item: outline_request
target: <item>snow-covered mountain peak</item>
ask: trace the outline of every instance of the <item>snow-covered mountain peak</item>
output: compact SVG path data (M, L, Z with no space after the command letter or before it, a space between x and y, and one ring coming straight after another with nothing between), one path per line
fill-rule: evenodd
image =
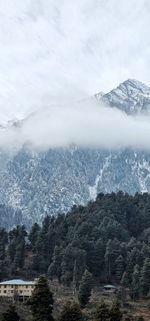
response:
M129 79L125 81L118 86L116 90L119 89L123 92L132 97L137 95L138 94L145 95L147 95L145 96L150 95L150 87L149 87L143 83L137 80L133 79Z
M128 79L119 85L119 86L103 96L101 100L112 107L116 107L129 114L141 113L149 112L150 110L150 87L147 86L141 82L134 79Z

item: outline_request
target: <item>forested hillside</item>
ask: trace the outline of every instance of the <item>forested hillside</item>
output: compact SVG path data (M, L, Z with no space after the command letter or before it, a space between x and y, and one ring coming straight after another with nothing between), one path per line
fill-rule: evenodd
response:
M32 227L28 235L24 226L18 226L8 233L2 228L0 232L0 275L1 279L19 276L21 277L32 278L41 274L45 274L51 279L58 279L60 283L68 286L72 285L74 269L77 285L78 285L85 270L88 269L93 275L94 279L98 282L104 283L109 281L115 284L121 284L125 286L129 286L134 296L147 295L150 289L150 195L146 193L142 195L138 194L132 196L119 192L116 194L99 194L95 202L91 202L85 207L75 207L66 215L58 215L58 217L46 217L43 222L42 227L35 223Z

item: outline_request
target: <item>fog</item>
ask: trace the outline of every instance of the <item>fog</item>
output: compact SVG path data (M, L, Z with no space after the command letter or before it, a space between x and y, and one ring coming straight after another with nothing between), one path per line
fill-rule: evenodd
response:
M150 19L150 0L144 0L67 0L0 0L0 125L12 119L26 119L19 128L14 129L0 130L0 146L4 148L12 147L19 148L26 143L36 149L46 149L50 147L63 147L72 144L103 148L112 148L129 147L150 149L149 137L150 131L149 117L136 117L128 116L115 109L100 106L92 100L87 99L100 91L109 91L128 78L134 78L144 82L148 85L150 84L150 39L149 35Z
M83 101L76 103L62 105L53 105L50 107L46 107L33 114L28 118L18 127L1 130L0 139L0 147L6 149L17 149L25 145L30 149L37 151L43 151L49 148L54 148L67 147L71 145L76 145L83 148L85 147L109 149L130 148L146 150L150 150L150 116L130 116L114 108L110 108L102 105L92 99L88 101Z

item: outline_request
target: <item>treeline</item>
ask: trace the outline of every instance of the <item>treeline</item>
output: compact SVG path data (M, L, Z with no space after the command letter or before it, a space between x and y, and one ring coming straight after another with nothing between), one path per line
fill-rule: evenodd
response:
M97 284L109 282L130 288L131 297L137 299L142 296L147 296L150 289L150 195L146 193L142 195L138 194L131 196L122 192L107 194L99 194L95 202L91 202L86 206L73 207L71 211L66 215L59 215L55 217L46 216L41 227L35 223L28 234L24 226L18 226L9 232L3 229L0 230L0 278L2 279L19 276L29 278L35 277L42 274L46 275L51 280L56 279L66 286L74 286L78 287L86 268L92 274Z

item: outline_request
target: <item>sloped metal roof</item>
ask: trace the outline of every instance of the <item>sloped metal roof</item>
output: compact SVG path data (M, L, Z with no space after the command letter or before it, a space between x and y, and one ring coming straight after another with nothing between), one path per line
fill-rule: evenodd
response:
M115 286L111 285L112 284L108 284L104 286L104 288L109 289L115 289Z
M36 283L32 281L26 281L19 279L12 279L14 280L9 280L1 282L0 281L0 285L33 285Z

